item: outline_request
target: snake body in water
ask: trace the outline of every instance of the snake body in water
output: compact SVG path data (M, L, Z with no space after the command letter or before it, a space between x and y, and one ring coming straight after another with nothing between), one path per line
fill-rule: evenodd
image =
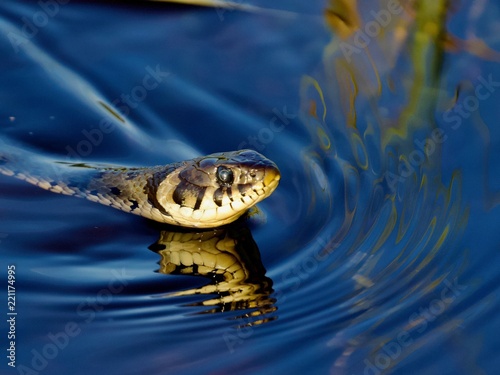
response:
M192 228L213 228L233 222L241 216L251 207L270 195L278 185L280 178L280 173L275 163L253 150L244 150L218 153L161 166L147 167L130 167L80 163L58 162L43 156L4 143L0 145L0 172L26 181L34 185L53 192L80 197L163 223Z

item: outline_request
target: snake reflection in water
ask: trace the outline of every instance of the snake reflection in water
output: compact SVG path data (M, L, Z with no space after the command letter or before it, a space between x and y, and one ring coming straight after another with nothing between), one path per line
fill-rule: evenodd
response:
M164 296L169 297L200 295L207 296L205 300L193 303L188 306L206 306L210 308L201 313L212 313L241 310L246 310L246 314L234 318L244 320L246 325L261 324L276 319L270 314L277 309L274 305L275 299L270 296L273 292L271 279L265 276L266 271L261 261L259 250L244 220L239 221L217 229L198 231L189 230L179 231L161 231L158 240L148 248L161 256L159 272L163 274L202 276L210 280L209 284L196 288L170 293Z

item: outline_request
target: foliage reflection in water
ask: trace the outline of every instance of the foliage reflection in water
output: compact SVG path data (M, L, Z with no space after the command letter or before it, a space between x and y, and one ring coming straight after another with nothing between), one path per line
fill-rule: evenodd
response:
M460 243L469 219L469 208L462 195L462 171L457 169L441 173L443 144L453 131L448 123L440 121L439 96L447 77L441 75L444 51L441 36L446 33L447 2L419 2L418 12L402 18L403 6L398 4L398 11L392 14L382 8L379 13L358 10L351 2L332 1L327 12L327 23L334 31L331 42L324 50L323 70L303 76L301 91L302 119L310 134L312 145L304 155L305 173L311 177L308 186L316 187L311 196L309 213L318 210L318 196L336 205L317 241L315 254L332 254L324 261L309 269L318 278L326 278L331 286L342 280L343 289L352 291L341 303L350 307L350 321L346 325L341 314L326 317L319 313L321 324L332 323L333 338L327 346L340 355L332 365L331 372L342 372L348 369L368 373L393 370L429 340L435 330L452 337L465 317L456 317L449 323L443 314L458 308L472 291L471 285L463 285L464 274L470 257L468 249ZM389 19L383 33L376 33L359 49L355 44L363 24L368 25L371 18L383 12ZM304 273L296 272L289 290L310 291L309 284L320 285L324 282L306 280ZM387 343L396 341L401 334L408 340L403 351L400 343L397 351L390 356L384 351ZM409 68L392 70L394 66L412 66L412 78L400 74ZM326 175L338 186L325 185L319 175ZM441 299L435 297L449 292L454 284L454 297ZM295 264L295 269L304 271L306 263L304 258ZM331 302L342 292L330 288ZM399 49L402 45L411 52L407 57ZM305 321L309 329L320 328ZM390 95L397 88L399 96ZM319 309L325 300L314 305Z

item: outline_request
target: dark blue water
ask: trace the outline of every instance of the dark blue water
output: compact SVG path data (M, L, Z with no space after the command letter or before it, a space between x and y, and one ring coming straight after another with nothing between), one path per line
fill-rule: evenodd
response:
M500 90L499 3L486 1L456 3L451 10L421 0L417 9L392 2L362 2L341 9L338 2L280 3L254 2L262 9L248 11L155 4L21 2L3 2L0 13L0 138L56 160L141 165L162 164L219 151L252 147L277 163L283 176L279 187L245 223L239 253L256 293L240 305L223 302L224 293L180 295L216 281L179 271L170 273L155 244L165 228L138 217L79 199L53 194L0 174L0 273L4 292L1 305L1 374L252 374L256 373L379 374L494 374L499 371L499 309L500 132L497 125ZM8 266L15 265L15 324L8 323ZM14 341L15 361L5 356Z

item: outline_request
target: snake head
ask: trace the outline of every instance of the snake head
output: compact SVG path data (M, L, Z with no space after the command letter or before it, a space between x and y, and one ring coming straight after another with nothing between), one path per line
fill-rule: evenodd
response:
M168 213L181 225L201 228L214 227L226 224L235 220L257 203L269 196L278 185L280 178L280 173L275 163L253 150L240 150L242 151L217 153L183 162L177 169L168 175L158 188L158 200Z

